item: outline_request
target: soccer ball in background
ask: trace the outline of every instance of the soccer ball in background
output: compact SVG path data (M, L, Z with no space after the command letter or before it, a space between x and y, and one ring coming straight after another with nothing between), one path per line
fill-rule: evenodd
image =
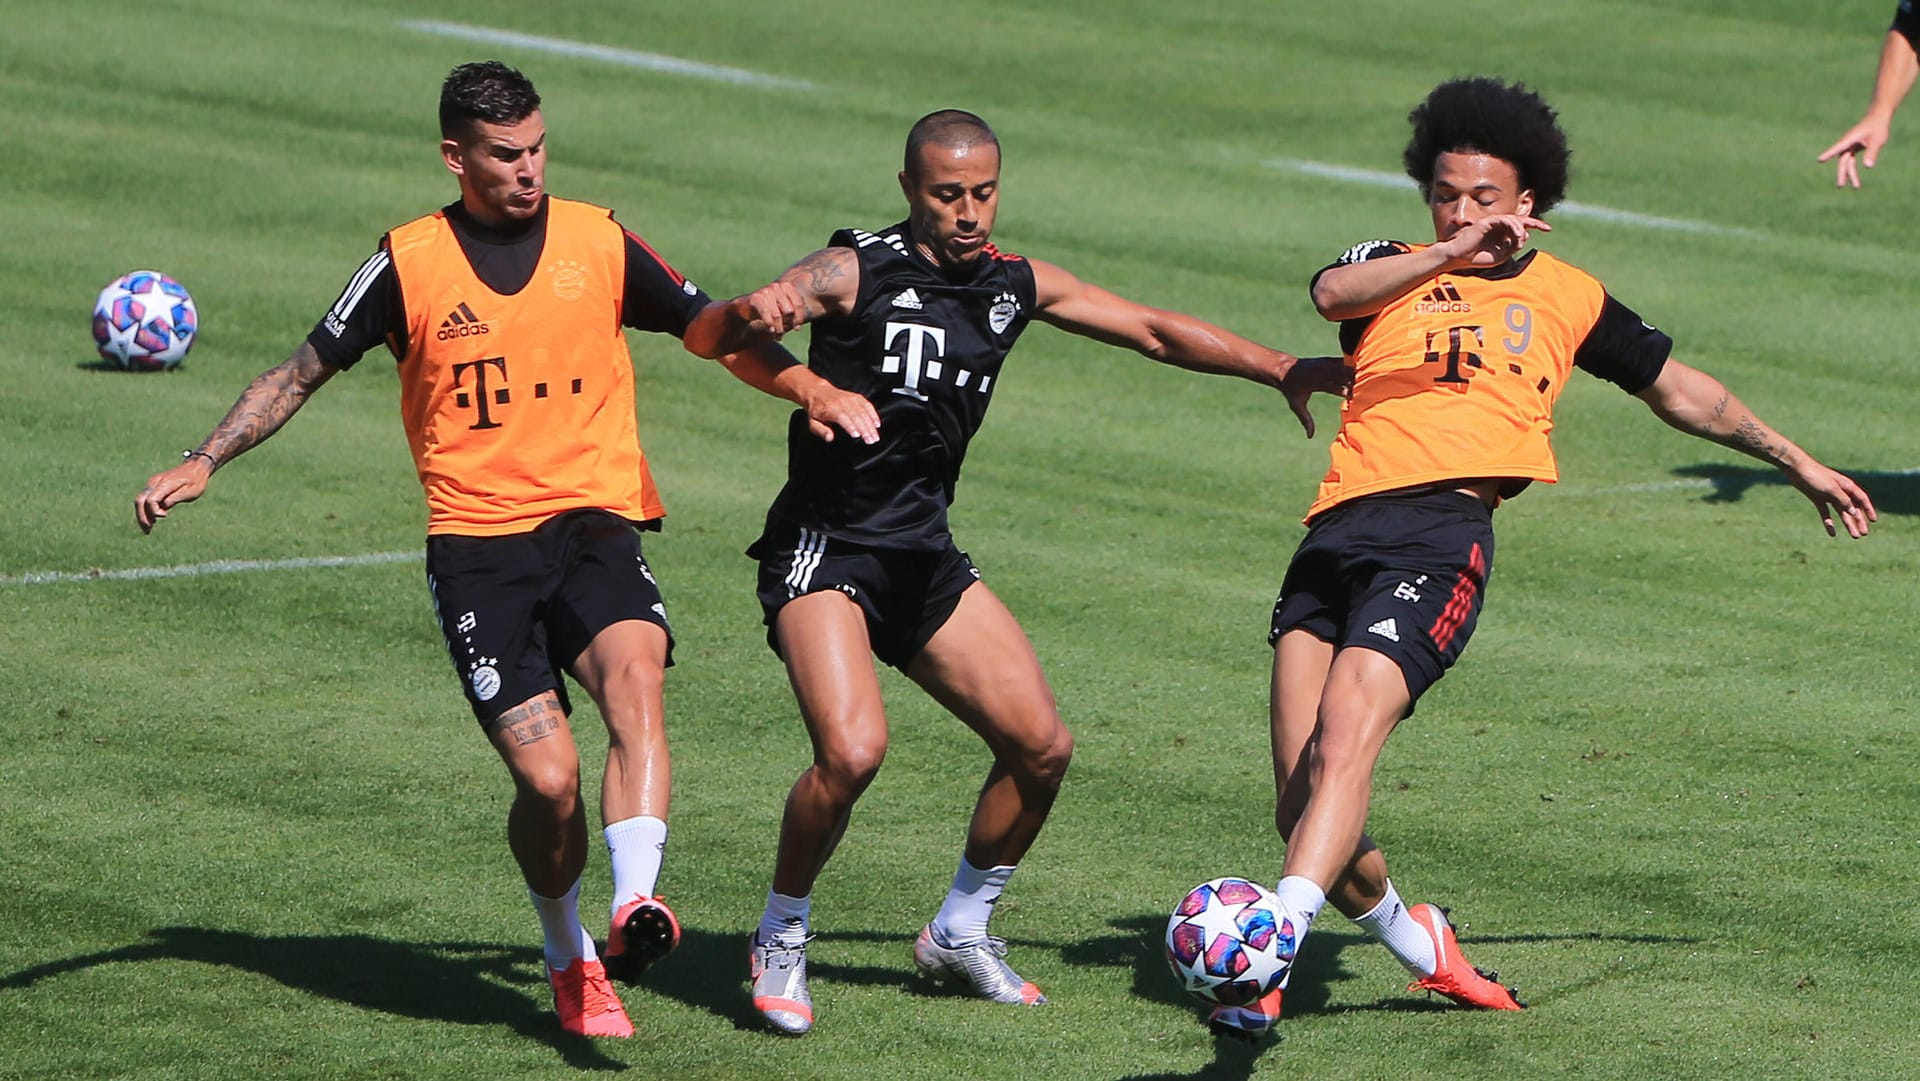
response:
M145 371L168 370L182 363L199 328L195 304L185 288L169 276L156 271L136 270L120 276L100 292L93 312L93 335L101 357L118 368Z
M1234 877L1219 877L1188 891L1169 919L1165 939L1167 959L1175 975L1187 991L1213 1004L1235 1006L1251 1003L1279 986L1293 958L1298 938L1292 924L1281 911L1273 894L1257 883Z

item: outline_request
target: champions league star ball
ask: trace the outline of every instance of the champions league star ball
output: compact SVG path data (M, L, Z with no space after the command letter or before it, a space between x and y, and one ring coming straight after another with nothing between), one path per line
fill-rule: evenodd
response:
M93 312L93 334L100 356L118 368L145 371L165 370L178 366L190 348L198 328L196 306L185 288L167 275L151 270L135 270L116 279L100 292Z
M1164 945L1169 965L1186 990L1210 1003L1235 1007L1251 1003L1279 986L1293 958L1297 940L1293 926L1281 911L1273 894L1259 884L1236 877L1221 877L1193 888L1179 903L1168 922Z

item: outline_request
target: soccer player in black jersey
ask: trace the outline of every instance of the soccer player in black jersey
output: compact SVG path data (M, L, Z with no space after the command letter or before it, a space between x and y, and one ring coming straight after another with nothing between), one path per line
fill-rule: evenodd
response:
M771 643L784 660L815 752L786 801L772 890L750 954L754 1005L782 1033L804 1034L814 1022L804 954L812 886L846 827L853 804L876 775L887 745L887 721L869 652L901 670L982 737L994 754L948 898L914 943L914 960L921 973L999 1002L1036 1004L1045 997L1005 963L1005 942L986 933L992 907L1043 824L1069 762L1073 745L1027 637L948 533L947 513L963 457L999 379L1003 359L1031 318L1192 370L1240 376L1281 390L1310 435L1309 394L1342 387L1345 368L1335 359L1300 361L1184 314L1144 307L1087 283L1058 267L1000 252L989 241L998 204L1000 147L988 125L972 114L949 109L923 117L909 133L900 183L910 208L906 221L874 232L847 229L763 288L704 311L685 332L687 348L711 357L812 324L810 366L836 385L866 394L881 415L878 443L812 441L797 417L790 433L790 474L754 547Z
M1836 159L1836 186L1859 188L1861 184L1856 158L1869 169L1875 165L1881 148L1890 138L1890 127L1894 115L1920 75L1920 17L1914 10L1914 0L1900 0L1893 22L1885 36L1868 109L1862 118L1818 157L1820 163Z
M214 470L268 438L332 377L384 344L399 364L403 416L428 502L427 583L469 705L515 783L506 834L544 931L547 968L562 1029L579 1035L628 1036L633 1030L607 974L633 974L678 942L678 921L654 893L666 836L669 771L661 692L672 644L659 591L641 555L638 534L663 514L636 437L632 365L621 327L679 335L709 299L603 209L549 196L544 186L547 134L538 93L522 73L493 61L456 66L442 85L440 152L459 185L458 201L390 232L292 356L255 379L210 436L173 468L152 476L135 501L136 523L147 532L173 508L202 496ZM580 879L589 844L563 671L572 674L597 703L609 737L601 807L615 888L604 967L578 913ZM874 438L876 418L865 398L833 388L777 347L755 347L723 361L745 383L803 405L825 435L837 426L853 440Z

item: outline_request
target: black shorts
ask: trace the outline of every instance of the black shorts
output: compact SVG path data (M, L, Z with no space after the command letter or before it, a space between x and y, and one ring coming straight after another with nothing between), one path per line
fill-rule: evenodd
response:
M1334 507L1315 518L1289 566L1271 620L1269 643L1292 629L1303 629L1339 648L1361 646L1386 654L1401 668L1414 702L1456 661L1475 628L1491 566L1494 547L1490 511L1479 499L1461 492L1444 490L1368 496Z
M546 691L556 691L563 710L571 711L562 671L567 670L601 630L623 620L644 620L668 632L668 662L671 666L672 637L662 598L641 552L637 528L650 528L598 509L563 512L527 533L499 536L431 535L427 540L426 571L435 611L466 697L482 727L489 727L502 713Z
M982 576L966 554L949 542L944 549L924 550L874 548L837 540L803 527L770 530L747 551L759 561L758 594L764 613L769 646L779 653L774 624L780 610L792 599L821 590L836 590L850 597L863 611L872 650L882 662L903 669L950 617L964 591Z

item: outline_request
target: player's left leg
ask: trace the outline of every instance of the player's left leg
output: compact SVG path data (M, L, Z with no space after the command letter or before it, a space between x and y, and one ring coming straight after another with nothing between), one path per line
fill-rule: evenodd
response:
M565 560L560 585L546 615L552 653L596 701L608 734L608 749L600 803L613 880L605 966L618 978L631 980L678 945L681 930L673 913L659 898L657 887L667 836L670 770L663 704L664 671L672 662L672 639L661 594L641 552L640 537L632 523L606 512L572 512L558 520L563 535L555 553Z
M669 640L663 626L644 620L622 620L602 629L575 661L571 669L598 706L608 732L608 749L600 809L613 873L613 896L605 964L616 978L633 979L676 947L681 933L676 917L656 893L666 840L671 774L664 720L663 687Z
M1004 960L1005 942L987 935L987 920L1014 870L1036 838L1055 799L1072 754L1072 737L1058 715L1053 696L1029 640L1013 616L983 582L967 586L949 617L905 668L906 674L984 739L994 757L970 822L966 846L946 902L915 943L915 960L921 971L937 979L958 981L978 994L1001 1002L1035 1004L1046 1001L1036 986L1016 975Z

